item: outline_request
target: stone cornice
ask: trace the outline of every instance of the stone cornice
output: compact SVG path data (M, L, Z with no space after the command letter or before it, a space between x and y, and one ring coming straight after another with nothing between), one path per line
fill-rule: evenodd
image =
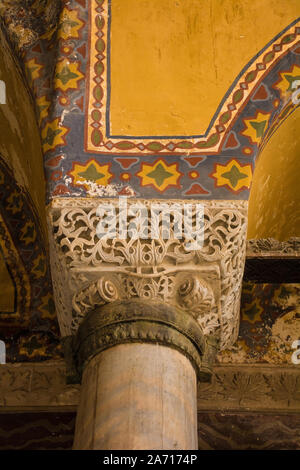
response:
M244 364L240 365L230 365L214 366L214 374L210 384L199 383L198 392L198 410L209 411L238 411L285 412L299 413L300 407L300 366L288 365L279 366L262 364L248 365Z
M0 413L12 412L49 411L58 411L76 410L78 404L80 388L78 385L66 385L66 367L64 361L47 361L38 363L20 363L0 365Z
M237 365L229 364L214 366L214 375L211 384L200 383L198 387L198 411L221 411L287 413L299 413L300 407L300 382L299 365L277 365L259 364L251 365L243 364ZM66 368L63 361L49 361L42 363L21 363L0 365L0 413L45 411L54 412L75 411L79 402L80 385L66 385Z
M253 239L247 240L246 258L256 258L260 257L267 258L300 258L300 237L293 237L286 241L279 241L273 238L259 239Z
M300 238L295 237L283 242L280 242L272 238L266 239L248 240L247 245L246 260L243 280L258 283L299 283L300 279Z

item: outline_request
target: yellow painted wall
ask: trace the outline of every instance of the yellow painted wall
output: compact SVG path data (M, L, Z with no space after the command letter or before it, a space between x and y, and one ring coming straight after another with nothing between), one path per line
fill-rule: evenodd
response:
M300 236L300 121L300 107L288 118L284 122L272 137L263 150L257 163L251 188L249 204L248 238L266 238L271 237L283 241L294 236Z
M19 185L26 188L29 192L40 214L44 219L45 203L45 184L40 136L36 120L32 101L28 91L12 57L8 46L0 30L0 80L4 81L6 85L6 104L0 104L0 153L8 163L9 167L13 170L15 178Z
M111 58L111 130L113 135L181 135L198 134L204 132L224 95L241 70L252 57L300 14L300 0L125 0L113 0L112 5Z

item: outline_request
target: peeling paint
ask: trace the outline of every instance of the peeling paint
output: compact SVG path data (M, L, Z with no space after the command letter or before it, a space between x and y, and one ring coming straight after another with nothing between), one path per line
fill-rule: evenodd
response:
M241 317L240 336L234 345L226 350L221 352L217 357L218 363L227 363L236 364L249 363L292 364L292 356L293 352L292 345L293 341L300 339L300 291L299 284L281 284L277 285L265 284L260 290L258 289L248 292L249 287L244 285L243 291L245 300L241 307Z
M110 197L117 196L121 189L121 185L111 184L106 186L100 185L92 181L86 180L84 180L79 182L76 184L80 184L85 185L86 189L88 186L87 192L88 196L97 197Z

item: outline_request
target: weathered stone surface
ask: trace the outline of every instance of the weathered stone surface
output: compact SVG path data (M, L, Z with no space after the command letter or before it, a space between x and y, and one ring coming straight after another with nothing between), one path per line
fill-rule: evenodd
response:
M149 344L123 344L107 350L94 357L84 369L82 384L82 392L77 416L74 448L88 450L95 449L99 450L174 449L197 449L197 414L196 391L197 384L196 375L190 361L180 353L164 346Z
M73 385L66 385L66 368L63 361L48 361L37 363L24 363L0 365L0 414L9 411L35 411L40 410L51 411L57 409L61 410L70 409L75 410L77 406L79 398L79 386Z
M300 413L300 385L299 366L293 365L278 366L274 365L256 365L240 364L238 365L218 365L214 366L215 374L210 385L203 383L198 385L198 411L236 411L279 412ZM45 410L76 410L79 402L80 385L66 385L66 369L63 361L48 361L43 363L23 364L8 364L0 366L0 413L16 410L24 411Z

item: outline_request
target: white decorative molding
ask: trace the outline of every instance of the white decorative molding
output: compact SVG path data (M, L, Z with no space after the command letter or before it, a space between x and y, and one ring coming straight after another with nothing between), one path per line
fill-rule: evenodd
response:
M236 339L238 331L241 286L245 259L247 214L247 201L190 201L168 200L167 203L172 204L181 210L187 202L196 208L196 204L202 204L204 208L204 242L202 248L194 250L189 248L189 240L184 234L181 239L175 238L176 215L171 217L169 238L148 238L144 239L136 238L99 238L95 232L101 219L97 212L99 205L111 204L118 215L119 200L115 199L85 198L55 198L49 206L48 211L51 268L56 304L62 336L72 335L76 332L80 323L88 311L100 305L117 300L136 298L158 300L175 305L187 311L199 322L205 335L213 335L220 339L220 348L228 347ZM138 231L146 216L150 218L152 205L167 201L128 199L128 209L134 204L142 203L147 212L127 216L125 223L133 232ZM197 219L196 209L193 209L193 220Z

